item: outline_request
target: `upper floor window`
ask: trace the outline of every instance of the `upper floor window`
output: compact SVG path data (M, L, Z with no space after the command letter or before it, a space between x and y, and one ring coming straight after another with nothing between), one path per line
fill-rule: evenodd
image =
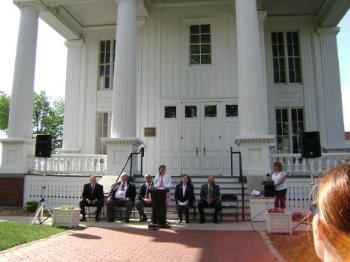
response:
M207 65L212 63L211 29L210 24L201 24L199 25L190 25L189 30L189 37L190 39L189 43L190 65L201 65L205 64Z
M115 53L115 40L104 40L100 42L100 52L99 73L99 89L112 89L113 87L113 75L114 71Z
M299 41L299 36L298 32L272 32L272 51L273 63L274 79L274 83L302 83L301 65L301 61Z

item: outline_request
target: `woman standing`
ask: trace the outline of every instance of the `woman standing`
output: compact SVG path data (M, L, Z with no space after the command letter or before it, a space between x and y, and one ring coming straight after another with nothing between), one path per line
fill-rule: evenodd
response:
M164 165L160 165L158 169L159 172L156 176L155 180L154 187L159 188L166 189L170 189L172 182L171 175L167 173L166 172L166 166ZM170 202L170 193L168 190L166 197L166 202L168 206Z
M288 175L287 172L283 172L282 169L282 165L280 162L276 161L273 165L274 169L274 173L272 175L272 179L274 183L275 187L275 197L276 195L275 204L275 208L280 208L285 209L286 207L285 203L287 190L286 179Z

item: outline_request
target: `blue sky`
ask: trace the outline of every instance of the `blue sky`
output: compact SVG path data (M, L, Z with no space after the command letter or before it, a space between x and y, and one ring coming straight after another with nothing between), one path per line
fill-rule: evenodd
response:
M35 81L35 91L45 90L49 96L56 97L64 97L67 49L64 44L65 40L46 24L40 20L39 25L39 30L37 54L36 74ZM0 29L3 37L6 36L6 40L0 41L0 64L1 80L0 91L4 91L9 94L11 93L15 56L20 11L10 0L0 0ZM338 46L341 76L342 92L345 129L350 131L350 102L350 73L350 11L340 23L341 31L338 35Z

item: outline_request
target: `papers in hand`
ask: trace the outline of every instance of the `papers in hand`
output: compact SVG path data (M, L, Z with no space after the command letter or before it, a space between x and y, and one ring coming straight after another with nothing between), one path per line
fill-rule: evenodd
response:
M119 198L124 199L125 197L125 195L126 191L117 191L116 196L116 198Z
M179 202L179 205L182 206L187 206L188 205L188 201L184 201L186 202Z

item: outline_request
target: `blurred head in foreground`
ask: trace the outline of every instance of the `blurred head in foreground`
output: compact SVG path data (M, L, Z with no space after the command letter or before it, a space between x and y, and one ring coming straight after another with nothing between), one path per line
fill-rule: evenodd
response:
M317 199L317 203L318 214L315 215L313 219L313 233L315 249L318 256L324 261L350 261L350 164L340 164L335 168L328 172L320 181Z

